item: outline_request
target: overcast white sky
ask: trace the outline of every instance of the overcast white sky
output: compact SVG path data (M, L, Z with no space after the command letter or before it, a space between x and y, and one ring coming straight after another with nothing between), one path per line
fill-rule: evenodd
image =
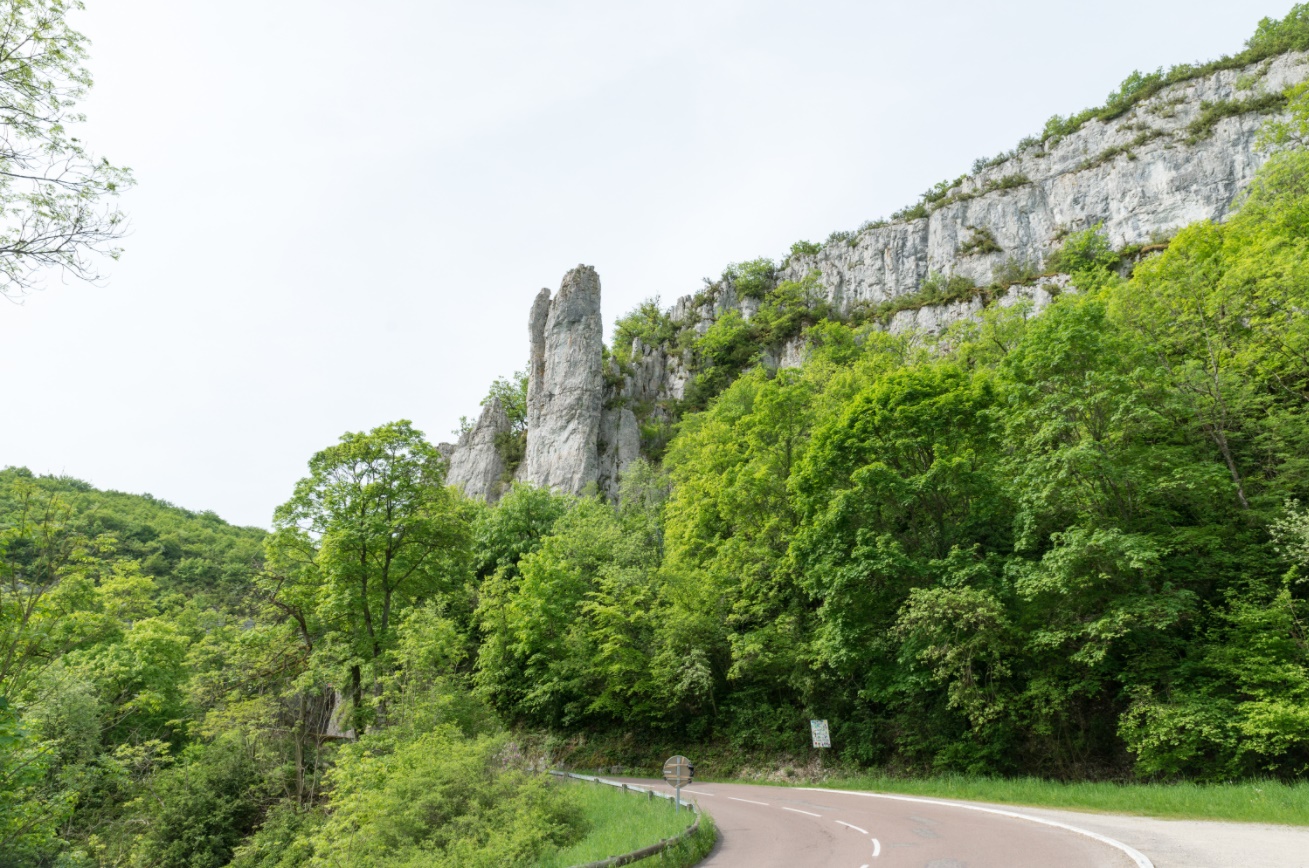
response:
M476 408L491 379L524 366L530 300L579 262L599 269L607 324L650 295L669 304L733 261L783 254L798 239L820 240L911 203L922 190L1041 129L1046 118L1098 104L1129 73L1238 51L1260 17L1285 15L1293 0L1190 0L830 2L433 2L429 0L89 0L78 24L91 39L95 86L83 135L95 151L134 169L140 185L125 198L133 230L104 287L52 282L20 306L0 302L0 340L6 365L0 463L75 476L104 488L144 492L242 524L267 525L313 453L348 431L409 417L436 443Z

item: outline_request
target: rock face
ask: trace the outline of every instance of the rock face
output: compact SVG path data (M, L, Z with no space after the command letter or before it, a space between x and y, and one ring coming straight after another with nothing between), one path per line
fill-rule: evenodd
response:
M601 419L600 435L598 451L599 468L597 482L599 491L611 500L617 500L622 472L640 456L641 441L639 423L633 411L624 405L604 410Z
M1115 248L1157 243L1199 219L1223 220L1267 156L1256 148L1257 132L1267 119L1256 102L1309 77L1309 53L1290 53L1238 70L1227 70L1166 88L1111 122L1093 120L1061 139L1026 146L951 187L922 217L873 224L832 240L812 254L793 256L778 271L779 280L801 280L814 273L830 308L842 315L918 292L929 275L963 276L980 286L1008 284L1002 276L1020 269L1040 274L1067 234L1099 226ZM599 279L590 266L570 270L554 298L543 288L531 308L527 453L514 478L576 494L594 484L600 493L616 498L622 471L641 454L643 422L654 426L652 444L669 431L693 377L693 359L685 340L654 347L635 340L627 367L603 369ZM509 428L502 410L488 405L475 427L450 453L450 477L472 497L498 498L506 468L494 447L497 432ZM759 311L759 300L738 294L726 279L695 296L681 297L668 313L676 327L702 335L727 311L738 311L747 321ZM939 334L957 321L978 317L984 302L974 299L902 309L880 325L901 334ZM1048 274L1035 281L994 291L992 305L1026 304L1036 314L1069 285L1066 276ZM779 346L760 348L767 367L784 368L802 365L808 351L800 337Z
M915 292L931 272L964 275L982 286L992 282L999 267L1009 259L1040 267L1057 248L1064 234L1099 226L1116 248L1159 240L1196 221L1223 218L1266 157L1254 146L1258 131L1268 116L1253 111L1224 118L1206 130L1200 125L1206 105L1238 105L1281 90L1307 78L1306 54L1293 52L1243 69L1225 71L1169 87L1111 122L1094 120L1050 146L1030 146L1013 157L964 180L928 217L864 229L847 240L828 243L816 254L794 258L781 270L782 279L799 279L816 269L829 301L844 313L860 302L876 303ZM978 230L989 232L1001 251L969 256L967 245Z
M529 325L531 344L528 403L528 436L523 478L528 483L576 494L599 480L599 448L604 385L602 373L603 333L600 306L601 298L600 281L593 267L579 266L566 274L559 291L552 300L547 289L538 294L532 309Z
M506 465L497 446L497 436L510 432L511 425L498 399L493 398L484 406L475 426L461 436L458 443L447 454L449 465L446 481L461 488L467 496L492 502L498 500L503 490Z

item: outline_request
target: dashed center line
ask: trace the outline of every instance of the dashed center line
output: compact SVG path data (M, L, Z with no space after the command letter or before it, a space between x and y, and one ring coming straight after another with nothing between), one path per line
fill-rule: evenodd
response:
M880 842L875 838L872 839L874 847L873 852L873 857L876 858L880 855Z
M683 788L682 791L684 793L706 796L713 796L714 794L706 792L701 791L697 791L685 788Z
M797 813L799 813L814 817L821 817L820 814L810 812L798 809L782 806L782 809Z
M847 827L853 830L865 835L869 834L866 830L849 823L839 820L834 821L839 824Z
M764 806L768 806L768 803L756 801L734 797L728 797L729 799L741 802Z

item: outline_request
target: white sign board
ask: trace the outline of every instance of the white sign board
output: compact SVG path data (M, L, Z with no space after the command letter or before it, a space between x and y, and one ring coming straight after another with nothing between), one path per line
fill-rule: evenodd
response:
M813 748L830 748L831 744L828 721L824 720L810 720L811 728Z

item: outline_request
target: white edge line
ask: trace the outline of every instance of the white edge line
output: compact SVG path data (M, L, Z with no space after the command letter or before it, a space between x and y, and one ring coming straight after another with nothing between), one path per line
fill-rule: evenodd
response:
M874 846L873 853L873 857L875 858L879 857L880 853L880 843L877 838L873 838L872 841Z
M787 810L792 812L804 814L813 817L821 817L820 814L810 812L798 809L782 806L781 806L783 810Z
M728 797L729 799L741 802L764 806L768 806L768 803L765 803L751 800L734 797Z
M838 794L842 793L867 797L947 806L982 812L1029 821L1065 830L1091 838L1121 851L1134 861L1138 868L1154 868L1152 861L1143 854L1128 845L1103 835L1060 822L1016 812L953 801L835 789L805 787L800 789Z
M853 830L865 835L869 834L866 830L849 823L839 820L834 821L839 824L847 827Z

